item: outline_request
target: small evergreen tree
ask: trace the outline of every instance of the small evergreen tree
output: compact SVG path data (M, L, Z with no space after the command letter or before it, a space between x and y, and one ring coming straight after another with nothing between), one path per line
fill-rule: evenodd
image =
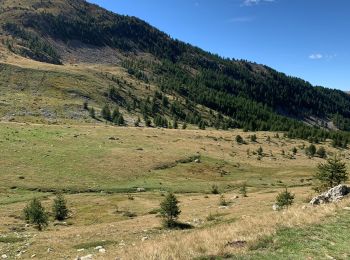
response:
M255 133L254 135L251 135L250 138L251 142L256 142L257 141L257 137Z
M205 121L201 120L199 123L199 125L198 125L200 130L205 130L206 129L206 125Z
M182 126L182 129L185 129L183 130L187 129L187 123L185 121Z
M111 118L113 121L113 123L120 114L119 109L120 108L115 108L112 113Z
M116 101L118 96L116 88L114 86L109 90L108 95L111 100Z
M322 189L332 188L348 180L348 174L345 163L341 161L341 159L335 156L336 157L329 158L326 163L322 163L318 165L318 169L315 175L315 179L319 181L321 185L318 186L324 188Z
M293 204L294 202L295 195L289 192L287 188L282 192L277 195L276 200L276 205L280 208L287 208Z
M261 156L263 155L263 148L260 146L257 151L258 155Z
M29 223L36 225L37 229L40 231L45 227L48 225L48 215L43 207L41 203L38 199L34 198L25 208L23 211L25 218L25 220Z
M88 110L89 108L88 107L88 103L89 102L85 101L83 103L83 108L84 110Z
M94 119L96 118L95 110L92 106L89 110L90 117Z
M174 129L178 129L178 123L177 119L174 119L173 123L173 127Z
M211 193L214 194L219 194L219 189L217 185L215 184L213 185L212 185L211 189Z
M326 158L327 156L326 149L322 146L317 150L316 154L321 158Z
M151 127L152 125L152 123L150 119L148 117L147 119L146 117L145 122L146 127Z
M106 105L102 108L101 113L102 118L108 121L111 121L112 117L111 116L111 112L108 105Z
M141 120L139 116L138 115L137 121L136 119L134 126L135 124L135 127L139 127L141 122Z
M307 149L306 147L306 154L312 157L314 156L316 152L316 148L315 145L311 144Z
M244 143L244 139L239 135L237 135L236 138L235 137L237 143L239 144L243 144Z
M53 210L54 218L59 221L62 221L66 219L68 215L68 210L66 201L63 195L62 194L58 194L54 201L53 208Z
M116 125L121 126L125 124L125 121L122 114L117 115L113 120L113 123Z
M296 155L298 151L296 147L293 147L292 152L295 156Z
M169 228L175 227L176 221L181 212L178 206L179 201L177 199L173 193L169 193L160 204L160 213L162 216L164 220L164 225Z

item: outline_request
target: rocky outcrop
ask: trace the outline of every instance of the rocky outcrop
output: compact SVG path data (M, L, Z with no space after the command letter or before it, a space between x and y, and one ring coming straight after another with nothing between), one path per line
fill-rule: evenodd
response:
M339 185L313 198L310 202L311 205L318 205L326 203L330 203L338 201L342 199L346 196L350 194L350 187L349 187L345 185Z

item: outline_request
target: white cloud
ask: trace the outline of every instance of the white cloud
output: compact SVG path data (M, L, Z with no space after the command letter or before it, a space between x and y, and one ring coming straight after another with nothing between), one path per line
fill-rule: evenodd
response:
M322 60L320 59L330 60L335 59L337 56L337 54L327 54L315 53L310 55L309 54L309 59L316 60Z
M323 58L324 56L322 54L318 53L314 54L309 55L309 58L313 60L318 60Z
M254 20L254 17L244 16L240 17L237 17L231 18L227 21L230 23L239 23L250 22Z
M250 6L257 5L263 3L271 3L276 1L274 0L244 0L242 4L242 6Z

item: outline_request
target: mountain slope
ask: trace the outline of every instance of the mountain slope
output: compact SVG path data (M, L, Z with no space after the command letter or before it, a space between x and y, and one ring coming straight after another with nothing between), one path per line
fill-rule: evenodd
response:
M300 121L327 128L349 129L350 107L350 96L341 91L317 87L297 78L289 77L266 66L245 61L225 59L171 38L138 18L118 15L81 0L70 1L66 0L47 1L35 0L16 1L5 0L0 3L0 25L2 42L11 53L35 60L55 64L76 64L82 68L82 63L109 65L108 69L113 74L113 70L127 72L122 78L116 74L110 79L104 77L102 94L92 87L87 91L95 94L83 93L79 98L86 99L100 107L105 104L123 106L128 112L132 111L135 115L140 114L145 118L165 117L169 120L176 118L190 123L221 127L240 127L250 130L281 130L300 129L305 133L305 127ZM151 91L141 92L134 87L139 84L143 84ZM115 87L116 98L107 95L111 86ZM170 98L169 104L162 102L164 96ZM76 92L81 91L78 84ZM130 81L136 85L130 86Z

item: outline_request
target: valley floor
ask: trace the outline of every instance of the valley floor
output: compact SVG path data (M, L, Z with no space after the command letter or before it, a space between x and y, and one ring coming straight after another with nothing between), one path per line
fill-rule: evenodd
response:
M92 254L94 259L186 259L227 256L232 258L263 259L321 259L331 255L337 259L346 259L349 253L343 241L347 235L339 228L335 228L334 237L328 239L332 234L332 226L348 228L347 211L342 210L349 202L319 207L308 207L307 203L313 194L311 190L312 176L318 164L325 159L305 156L304 148L309 145L306 141L286 139L281 133L257 132L257 142L251 142L249 136L253 134L240 131L190 130L171 130L144 128L120 128L107 125L52 125L0 123L0 254L6 254L9 258L68 259ZM42 199L43 204L50 213L55 190L65 192L71 214L65 223L51 222L48 228L41 232L26 224L22 215L23 208L34 197ZM180 202L181 213L179 221L192 225L193 229L172 231L163 229L158 215L159 205L167 191L174 191ZM276 196L286 185L296 196L296 204L287 211L275 212L271 210ZM324 146L329 154L338 153L345 159L349 159L349 150L338 150L331 147L328 142L316 146ZM226 207L220 206L221 195L211 194L212 185L216 185L228 203ZM248 188L248 197L242 197L238 190L245 183ZM240 135L246 140L246 144L238 145L235 140L236 135ZM98 253L97 246L104 246L106 253ZM263 156L258 156L257 150L263 148ZM291 153L294 146L299 151L295 154ZM293 243L287 243L287 238L293 238ZM312 239L308 245L303 239ZM136 192L139 187L146 192ZM325 250L316 250L318 245ZM319 234L325 234L324 240Z

